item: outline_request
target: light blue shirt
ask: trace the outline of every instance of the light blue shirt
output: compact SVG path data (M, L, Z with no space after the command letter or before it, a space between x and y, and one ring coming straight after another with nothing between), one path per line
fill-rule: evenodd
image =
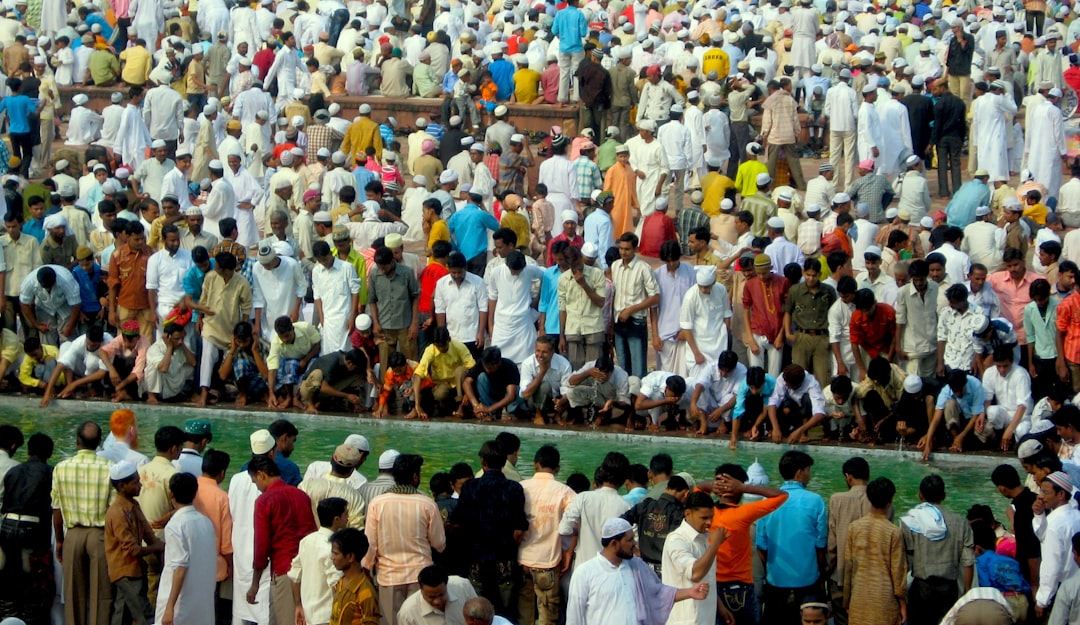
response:
M978 180L971 180L961 185L945 209L948 225L963 228L974 222L976 209L980 206L989 205L991 192L987 185Z
M820 575L816 551L827 547L828 526L825 504L822 497L805 489L801 482L787 481L780 488L790 496L785 504L759 521L756 548L767 552L767 582L776 588L800 588L816 584Z
M696 285L696 274L693 266L681 262L673 275L669 272L666 265L662 265L654 270L654 277L658 285L660 296L660 303L658 311L657 333L662 340L674 340L675 335L680 331L679 318L683 299L688 290Z
M601 209L596 209L584 220L583 237L585 243L591 242L597 247L598 253L596 266L605 269L607 265L605 259L605 255L608 249L614 246L613 227L610 214Z
M481 210L474 204L468 204L461 210L454 213L447 222L456 249L462 253L466 259L472 259L481 254L486 252L487 236L485 229L495 231L500 227L498 221L490 214Z
M738 386L736 397L736 402L732 412L732 419L742 418L745 412L745 401L750 392L748 384L744 379ZM761 395L763 403L763 408L767 405L768 399L774 393L776 381L774 377L766 373Z
M538 312L545 314L545 324L543 329L545 333L551 336L558 336L561 332L560 327L557 291L558 281L562 273L556 264L544 270L538 307Z
M556 13L551 30L560 40L559 52L563 54L583 53L583 42L588 33L588 26L583 13L576 7L568 7Z
M646 497L648 492L644 487L636 487L623 496L623 499L632 506L636 505Z
M959 404L962 414L968 419L985 411L985 398L983 386L978 378L968 375L963 397L957 397L949 385L945 385L939 394L936 405L936 409L943 409L949 399L956 399Z

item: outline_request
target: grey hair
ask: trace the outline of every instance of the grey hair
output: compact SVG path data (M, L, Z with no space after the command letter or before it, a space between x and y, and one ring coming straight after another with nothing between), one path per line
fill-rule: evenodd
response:
M494 618L494 609L492 603L487 599L483 597L474 597L466 602L463 608L463 614L465 618L472 619L476 619L491 623Z

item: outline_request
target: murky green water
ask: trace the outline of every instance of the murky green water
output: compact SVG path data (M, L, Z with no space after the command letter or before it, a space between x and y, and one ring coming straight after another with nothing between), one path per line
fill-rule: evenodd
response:
M328 460L334 449L349 433L365 434L372 446L372 453L360 471L371 479L377 473L377 456L388 447L425 457L423 485L433 472L444 471L460 460L479 468L478 452L482 443L501 431L498 426L471 424L425 424L296 414L287 416L301 431L292 458L303 471L312 460ZM557 445L562 454L561 479L577 471L590 477L606 452L616 450L626 454L633 463L647 464L653 454L663 451L673 456L677 471L688 471L698 479L709 477L718 464L737 461L745 467L758 458L776 486L780 481L777 464L784 448L770 445L730 452L724 440L664 439L635 435L550 431L520 428L513 430L522 438L522 452L518 467L524 476L532 474L532 456L539 446L549 443ZM972 457L969 461L925 465L893 453L884 457L868 456L873 476L887 476L897 484L897 511L904 511L918 503L917 486L922 477L936 471L945 478L948 494L946 507L962 514L974 503L989 503L1000 520L1007 503L990 484L989 475L996 461ZM184 420L195 415L213 420L214 446L232 456L231 474L249 457L248 437L253 430L265 427L277 417L268 413L217 412L179 407L138 407L141 452L153 455L153 433L161 425L182 425ZM12 423L28 435L41 430L54 438L57 448L53 463L74 452L75 429L83 420L92 419L107 429L112 406L56 402L44 412L25 399L0 400L0 423ZM846 488L839 468L850 455L841 449L809 449L815 460L811 489L826 496ZM25 459L25 449L21 449L16 459Z

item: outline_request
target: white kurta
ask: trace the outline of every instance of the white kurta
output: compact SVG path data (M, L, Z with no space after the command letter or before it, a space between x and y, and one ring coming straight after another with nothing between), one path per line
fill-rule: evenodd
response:
M150 145L151 141L150 133L143 119L141 109L137 106L129 104L125 107L118 129L117 139L114 145L114 150L121 155L123 163L137 169L146 157L146 152Z
M857 149L859 161L875 158L873 154L872 148L878 148L880 153L883 144L881 121L876 107L872 104L863 101L858 110L857 135Z
M662 580L664 584L676 588L689 588L696 585L693 578L694 563L708 550L708 534L700 534L684 520L665 540L662 555ZM715 566L715 558L710 564L709 570L703 580L709 587L708 595L704 601L691 600L678 602L673 606L666 625L712 625L716 621L714 608L716 601Z
M730 159L730 123L727 115L718 109L711 109L704 113L706 157L718 159L722 165Z
M136 33L147 42L148 49L152 52L156 50L159 33L164 33L165 27L164 4L163 0L133 0L129 6L132 19L132 26ZM212 30L207 32L217 32Z
M244 599L253 579L254 545L254 508L256 500L261 494L246 471L240 471L231 478L228 490L230 509L233 520L232 543L234 551L233 556L233 596L238 599L233 602L233 624L239 625L244 621L259 623L269 623L269 588L271 575L265 574L261 578L255 604L250 604ZM210 578L216 579L216 571Z
M307 290L307 281L298 261L292 258L279 256L280 265L272 270L257 262L252 271L253 282L252 299L252 309L260 311L262 337L269 342L275 336L274 321L280 317L289 315L298 298L303 298Z
M537 334L534 324L539 315L532 307L532 281L542 279L543 271L535 265L528 265L515 277L504 263L492 270L491 280L485 280L488 286L488 299L497 302L492 330L491 344L500 348L503 357L519 364L533 354Z
M991 178L999 177L1008 178L1009 174L1008 141L1008 130L1012 123L1012 116L1017 111L1012 98L988 93L972 101L972 118L971 133L976 145L979 168L987 170ZM1060 173L1060 161L1058 167Z
M679 324L681 330L688 330L692 333L698 350L704 357L704 363L700 365L696 363L693 350L687 348L685 353L689 376L693 378L703 378L710 368L714 370L720 353L727 348L728 332L726 320L732 318L732 310L726 288L722 284L714 283L709 294L704 294L700 287L688 289L680 310Z
M241 167L238 172L233 172L230 167L226 166L225 171L225 177L232 186L237 203L244 202L256 204L260 201L263 192L258 183L248 170ZM253 207L244 209L237 206L235 215L238 230L237 243L249 248L258 244L259 234L255 221Z
M655 211L656 191L659 182L668 176L669 167L664 149L659 140L655 139L647 143L639 136L631 138L625 143L629 150L630 165L634 169L645 173L645 179L637 179L637 193L639 202L641 217L639 224L644 222L644 218L651 214Z
M423 203L430 195L424 187L413 187L406 190L402 199L402 220L407 224L409 229L404 237L406 242L426 241L422 226L423 216Z
M188 180L186 174L180 170L175 168L165 173L163 177L161 185L161 191L162 195L173 195L177 197L179 206L182 211L187 209L191 204L188 186Z
M1032 138L1027 165L1034 177L1035 181L1045 186L1051 196L1055 196L1062 184L1062 172L1061 159L1066 153L1067 148L1064 133L1061 109L1047 100L1032 114L1032 125L1028 128L1027 135ZM982 156L980 151L979 163L982 167Z
M312 271L312 286L314 299L321 302L323 317L321 321L322 355L337 351L343 351L349 349L348 335L352 325L352 319L348 318L351 305L351 297L359 293L360 283L355 269L352 265L335 258L332 268L328 270L317 262Z
M232 186L225 178L213 180L210 193L206 203L203 207L204 224L203 229L216 236L220 236L219 222L226 218L236 218L236 196Z
M562 210L576 210L575 201L579 200L576 168L573 163L564 156L558 155L541 162L538 174L538 182L545 184L548 189L547 199L555 208L556 214L560 214Z
M912 145L909 121L906 107L897 100L891 99L882 106L880 114L880 120L887 132L883 132L884 141L880 156L877 160L878 172L890 179L896 176L900 170L900 157L904 150L911 152Z
M99 139L104 120L102 116L83 106L77 106L71 110L65 146L87 145Z
M792 20L791 26L792 37L790 63L798 69L808 70L816 61L817 56L814 45L820 24L820 16L817 9L798 7L791 10Z
M684 124L690 132L691 153L689 169L697 172L702 176L705 172L704 150L706 143L706 131L705 114L701 109L695 106L688 106L684 115Z
M174 607L174 624L179 625L196 625L215 622L215 604L207 598L213 596L216 584L217 562L217 540L212 522L190 505L177 510L165 527L164 536L166 543L163 566L157 598L155 622L161 623L164 615L167 602L172 591L175 573L178 568L185 568L186 572L177 602Z

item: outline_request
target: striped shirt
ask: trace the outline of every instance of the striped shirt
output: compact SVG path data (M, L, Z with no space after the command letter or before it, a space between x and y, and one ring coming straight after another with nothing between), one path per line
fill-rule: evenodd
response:
M105 515L115 495L111 487L109 471L112 463L106 459L98 456L94 451L81 449L70 459L61 462L54 468L51 495L54 509L61 510L66 530L78 526L103 528L105 524Z
M520 483L525 493L525 510L529 523L529 529L520 545L519 562L524 566L541 569L549 569L558 565L562 554L562 544L558 529L559 522L575 495L574 491L563 483L558 482L553 474L545 472L538 472L531 478Z
M365 532L371 546L363 561L363 568L376 571L381 586L397 586L414 583L422 569L432 564L432 549L441 551L446 543L444 524L437 505L431 498L412 488L410 493L398 485L391 490L374 498L368 505Z
M628 265L621 260L616 262L612 265L612 281L615 290L613 304L614 315L616 319L621 311L626 308L640 303L649 298L659 294L659 289L654 276L648 265L635 256ZM643 309L635 312L632 317L636 319L645 319L648 310Z

